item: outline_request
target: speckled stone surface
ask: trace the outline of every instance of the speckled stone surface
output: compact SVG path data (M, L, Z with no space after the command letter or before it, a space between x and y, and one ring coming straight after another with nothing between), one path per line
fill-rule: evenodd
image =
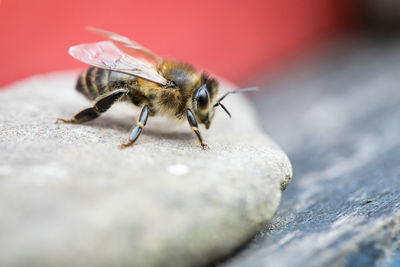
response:
M288 153L295 171L293 181L283 195L282 202L271 223L244 249L229 261L218 267L239 267L278 266L282 267L325 266L400 266L400 40L387 40L373 41L361 38L357 40L347 40L314 57L310 62L303 61L280 74L257 80L265 90L253 99L261 125Z
M202 266L226 256L253 236L269 221L279 205L282 184L287 184L291 177L291 165L285 153L256 126L252 111L244 99L235 95L224 101L234 116L230 121L222 111L218 112L210 130L201 129L210 150L203 152L186 123L176 125L169 120L161 118L149 118L148 125L135 146L124 150L118 149L118 145L126 140L130 129L136 122L137 109L120 103L100 118L84 125L55 124L56 117L67 117L91 104L73 89L77 73L57 73L32 78L13 84L0 93L0 266ZM223 84L224 89L231 89L231 85Z

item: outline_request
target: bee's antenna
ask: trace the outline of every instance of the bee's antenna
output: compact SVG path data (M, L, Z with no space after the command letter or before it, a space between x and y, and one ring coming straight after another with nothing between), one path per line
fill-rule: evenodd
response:
M230 118L232 117L230 113L227 109L222 103L218 103L219 107L220 105L222 109L227 113Z
M221 102L222 100L230 94L235 94L239 93L252 92L258 91L258 88L256 87L248 87L250 88L239 89L241 90L231 91L226 93L221 97L219 98L217 102L214 106L214 107L221 106L225 112L230 116L228 117L232 117L230 113L226 108Z
M224 98L230 94L244 93L249 92L253 92L258 91L258 88L256 87L248 87L250 88L239 89L241 90L232 91L228 92L221 97L217 102L217 103L221 102Z

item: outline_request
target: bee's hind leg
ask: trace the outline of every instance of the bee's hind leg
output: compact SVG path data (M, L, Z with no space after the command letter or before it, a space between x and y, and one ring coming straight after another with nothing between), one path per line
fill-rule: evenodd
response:
M56 122L70 123L74 123L78 124L90 121L98 117L107 110L117 101L125 94L130 91L123 89L119 89L99 97L95 102L92 107L85 109L75 114L72 118L68 120L60 118L57 119Z
M119 145L121 149L131 146L132 146L139 137L141 133L147 122L149 111L148 105L144 105L142 109L139 117L137 123L136 127L132 130L127 143Z
M186 114L187 112L187 117L189 124L190 125L198 140L200 144L200 145L204 150L209 149L209 146L203 142L203 141L202 137L198 128L198 125L196 119L194 115L190 109L187 109Z

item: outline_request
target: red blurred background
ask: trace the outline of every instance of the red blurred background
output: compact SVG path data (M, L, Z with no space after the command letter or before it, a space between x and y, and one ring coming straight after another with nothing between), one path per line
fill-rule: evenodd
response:
M85 26L89 25L116 32L129 37L148 47L159 54L183 60L216 74L237 82L258 70L273 66L351 29L353 22L353 11L350 5L352 1L340 0L253 0L242 1L224 0L183 1L179 0L167 1L151 0L143 1L121 0L96 0L92 1L74 0L65 1L45 0L34 1L30 0L0 0L0 57L2 61L2 68L0 74L0 86L33 74L58 70L84 68L83 64L70 57L67 52L69 46L76 44L100 40L101 38L85 30Z

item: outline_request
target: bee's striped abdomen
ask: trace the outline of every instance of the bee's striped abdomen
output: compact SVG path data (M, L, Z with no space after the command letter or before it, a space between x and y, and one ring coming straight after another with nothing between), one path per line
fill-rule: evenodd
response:
M82 73L79 77L76 85L76 89L88 98L88 99L93 100L99 96L109 91L108 81L110 71L101 69L95 67L91 67Z
M145 95L139 90L140 86L138 83L137 78L131 75L128 75L113 71L111 71L94 67L90 67L90 68L80 74L76 85L76 89L90 100L94 100L100 96L119 89L125 89L130 91L130 93L122 97L121 97L120 101L128 101L132 102L135 106L141 106L147 99Z

